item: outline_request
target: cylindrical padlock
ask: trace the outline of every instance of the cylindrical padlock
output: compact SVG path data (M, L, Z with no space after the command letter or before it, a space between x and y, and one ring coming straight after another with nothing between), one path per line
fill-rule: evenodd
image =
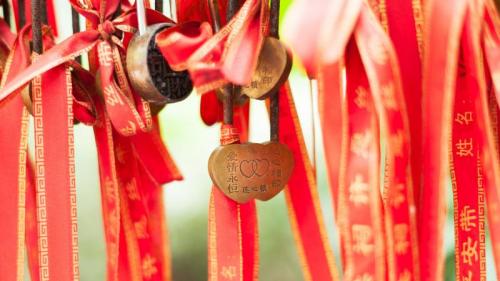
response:
M156 24L146 27L145 22L145 13L142 1L137 1L137 11L139 27L139 33L135 35L129 44L127 51L126 63L129 79L134 90L150 103L160 105L182 101L192 92L193 86L187 71L173 71L165 60L157 46L155 38L158 33L165 29L174 26L170 23L164 23Z

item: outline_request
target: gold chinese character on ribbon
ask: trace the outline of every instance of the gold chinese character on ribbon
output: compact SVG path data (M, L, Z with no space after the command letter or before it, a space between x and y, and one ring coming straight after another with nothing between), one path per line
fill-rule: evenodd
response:
M144 216L142 216L140 220L135 222L134 223L135 232L138 239L144 239L149 238L149 235L147 227L148 227L147 222L147 218Z
M465 205L460 213L460 217L459 220L460 228L464 231L469 231L476 226L475 220L477 219L476 211L475 209L471 209L469 205Z
M407 224L397 224L395 225L394 226L394 248L396 253L399 254L406 254L408 250L409 246L408 236L409 228Z
M381 86L381 95L382 101L385 107L392 110L396 110L398 108L397 105L395 97L395 88L394 84L391 82L389 83Z
M371 227L367 225L362 225L356 224L352 226L353 249L353 252L363 255L368 255L372 253L374 249L374 245L372 241L373 237L373 231Z
M358 174L355 177L354 182L351 183L349 187L349 200L356 205L358 205L367 204L369 200L369 193L368 195L369 188L368 184L363 181L363 179L362 175Z
M380 65L385 65L389 56L388 53L383 44L376 36L371 36L369 40L369 43L370 47L368 50L370 54L370 55L374 62Z
M397 280L400 281L411 281L412 279L411 272L407 269L403 271L399 276Z
M473 116L471 111L466 111L468 112L458 113L456 114L455 121L456 122L459 124L463 125L467 125L473 122Z
M236 267L234 266L223 266L221 273L223 277L227 279L232 280L235 278L236 278Z
M107 85L103 90L104 95L106 98L105 100L108 105L110 106L114 106L117 104L123 105L123 101L116 90L114 89L112 85Z
M392 207L399 208L401 204L405 202L405 197L404 192L403 194L405 188L404 184L400 183L401 184L396 184L394 187L389 189L390 194L388 194L388 202Z
M403 152L403 140L404 142L403 134L401 130L400 130L396 132L398 133L393 134L389 137L389 141L391 146L392 152L395 156L401 156Z
M369 150L370 146L373 141L372 133L368 131L364 131L366 132L352 134L351 144L350 148L351 152L359 156L367 158L369 155Z
M137 183L135 178L134 177L131 181L126 184L125 188L129 199L132 200L139 200L140 198L139 192L137 187Z
M369 93L368 93L367 89L361 86L358 86L355 91L356 95L356 99L355 97L354 102L359 108L365 109L363 108L367 108L368 103L367 98Z
M471 237L468 237L467 241L462 243L461 254L462 258L462 262L465 264L471 265L472 267L473 262L477 262L478 258L477 243L478 245L477 241L473 241Z
M143 277L148 279L158 272L158 270L155 264L157 263L156 259L149 254L147 254L144 258L142 262L142 269Z
M473 274L471 270L468 270L468 271L467 275L462 276L462 280L465 281L472 281Z
M369 273L365 273L363 274L358 276L353 279L353 281L372 281L374 280L372 275L368 274Z
M471 157L474 155L473 152L473 142L472 138L467 138L469 139L459 139L455 144L456 150L457 148L456 154L461 157Z
M128 136L135 135L136 133L136 126L134 122L130 121L129 122L129 126L125 127L120 130L121 132L124 136Z

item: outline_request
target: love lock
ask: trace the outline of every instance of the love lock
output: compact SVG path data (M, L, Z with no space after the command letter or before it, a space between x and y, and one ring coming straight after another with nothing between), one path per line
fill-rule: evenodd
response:
M271 199L281 191L287 183L292 173L294 165L294 160L292 152L284 145L278 142L272 141L261 144L254 143L238 144L232 144L218 147L212 154L209 159L209 174L215 185L228 197L239 203L245 203L252 199L258 199L264 201Z
M187 71L178 72L171 69L169 65L163 57L157 46L155 38L158 33L167 28L174 26L172 23L164 23L156 24L146 27L145 13L143 1L137 1L137 14L138 18L139 32L135 34L128 46L126 58L127 72L132 86L142 98L156 106L160 106L169 103L173 103L181 101L188 97L194 88L191 80Z
M290 53L281 41L272 37L265 37L258 59L256 68L250 83L241 87L241 95L256 99L266 99L271 94L277 91L287 80L291 70L292 64L292 57ZM221 88L222 92L228 91L224 88Z

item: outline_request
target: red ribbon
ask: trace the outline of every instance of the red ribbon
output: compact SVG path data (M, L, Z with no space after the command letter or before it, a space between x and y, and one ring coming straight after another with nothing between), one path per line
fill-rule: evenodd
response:
M201 23L189 22L174 28L168 29L157 35L157 43L163 55L174 70L188 70L198 93L202 94L216 89L228 83L232 83L240 85L245 85L249 83L257 62L258 55L263 41L264 36L267 32L268 14L268 6L260 0L247 0L242 6L236 15L218 32L214 34L209 23L205 22Z
M409 128L395 52L386 34L370 10L369 6L358 1L349 1L326 4L326 11L318 11L319 4L297 3L296 10L307 5L310 14L330 14L320 23L316 20L301 22L293 12L289 23L296 27L309 28L315 23L318 31L311 44L301 45L302 39L295 35L291 35L292 46L297 46L308 71L316 75L318 64L324 65L319 74L322 92L319 100L322 113L325 149L333 194L338 195L338 199L334 200L340 225L346 278L351 279L370 277L376 280L385 280L384 263L380 258L384 252L384 245L380 238L385 233L387 241L387 262L390 281L405 277L418 276L418 260L416 222L414 210L411 175L407 172L410 166ZM373 141L378 142L377 128L364 132L374 120L364 113L369 104L369 94L372 97L384 139L387 140L387 151L384 184L384 208L385 214L383 219L380 211L378 188L378 157L370 158L375 164L369 165L369 169L363 168L367 161L357 161L356 159L378 154L379 147L371 147ZM346 61L348 88L348 110L339 109L343 106L340 91L340 70L338 62L352 33L360 53L363 67L356 67L351 52L347 53ZM370 89L360 87L350 88L351 80L354 87L363 80L356 80L356 76L366 71ZM342 124L344 134L343 141L336 136L338 127ZM326 94L333 95L332 101L326 101ZM336 164L340 157L344 157L340 167ZM336 146L343 142L341 152ZM321 103L329 104L333 108L329 109ZM301 34L300 30L294 30L295 34ZM349 96L353 99L349 107ZM334 119L331 124L327 117Z
M20 17L21 17L19 6L19 1L24 1L24 18L26 23L30 23L32 18L31 9L31 0L22 0L14 1L16 0L12 1L11 0L14 13L14 19L17 30L21 29L25 26L19 26ZM47 14L47 24L51 27L53 31L56 37L58 33L58 28L57 24L55 8L53 0L46 0L46 7L45 7Z
M478 188L481 184L480 177L485 189L490 229L494 245L498 242L498 215L499 198L500 174L498 153L495 153L495 143L488 105L488 97L484 70L481 60L480 53L483 16L494 8L492 1L480 1L476 2L466 1L438 1L429 3L426 25L428 31L424 42L427 51L424 62L424 125L424 178L420 222L420 247L422 255L421 266L423 280L437 280L443 277L442 252L435 249L442 249L442 227L445 218L444 205L445 197L444 192L449 149L458 154L453 157L456 161L455 175L462 173L470 173L470 170L460 172L456 168L475 164L470 161L456 159L462 155L469 155L468 150L470 146L478 154L479 160L474 171ZM481 275L481 261L473 256L468 259L470 253L474 254L474 243L479 247L482 242L480 221L473 230L475 234L469 237L465 230L459 231L457 238L462 244L456 245L460 251L462 262L456 279L467 280L470 271L474 278L479 278L477 274ZM452 131L452 124L457 116L453 116L453 102L459 103L461 98L473 102L472 113L473 121L479 132L473 135L472 131L456 128L453 138L457 143L449 143L449 135ZM480 189L469 201L472 212L477 212L477 219L481 219ZM464 56L465 78L456 79L460 46ZM465 210L465 202L461 196L457 200L456 215ZM462 177L457 175L455 187L459 188L464 182ZM496 249L495 256L497 272L499 268L499 253ZM467 89L457 89L461 83L467 83ZM468 138L460 139L466 133ZM464 263L473 266L466 268ZM461 195L464 190L457 190ZM436 49L432 46L442 46ZM481 167L485 175L481 174Z
M26 211L25 207L26 187L26 182L28 123L28 112L24 107L21 95L18 94L0 103L0 114L4 119L0 131L3 136L10 136L0 138L0 152L3 158L4 169L0 175L0 180L2 184L0 200L2 211L6 216L3 223L3 229L0 233L0 248L2 252L0 256L0 275L5 280L18 280L24 277L25 233L25 221ZM13 42L12 49L6 62L5 71L2 76L2 85L18 73L20 68L25 67L28 63L28 58L18 45L23 44L26 32L22 32L17 40ZM2 37L8 36L2 33Z
M414 201L418 212L422 170L422 138L421 134L422 128L422 108L419 106L408 106L422 104L422 71L421 58L423 54L422 48L423 32L423 12L420 1L405 1L381 0L379 4L385 7L387 21L388 25L387 29L397 54L401 72L401 78L403 90L407 107L409 123L411 144L411 152L410 154L412 173ZM379 10L384 11L381 6Z
M210 202L209 211L208 250L208 280L239 280L250 281L258 278L258 253L257 218L255 202L254 200L244 204L239 204L224 195L217 187L213 187ZM248 138L248 111L241 111L239 110L235 112L235 126L223 124L221 128L221 145L239 143L240 138L245 142ZM243 132L239 137L238 131Z

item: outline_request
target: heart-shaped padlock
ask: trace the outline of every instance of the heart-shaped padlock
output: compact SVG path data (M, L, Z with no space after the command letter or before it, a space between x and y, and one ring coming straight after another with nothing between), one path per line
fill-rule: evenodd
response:
M239 144L237 134L231 126L233 117L232 112L233 104L232 100L239 91L240 87L227 86L223 88L223 98L224 122L221 141L223 145L216 149L209 158L208 168L210 176L215 185L228 197L239 203L244 203L254 199L266 201L278 194L286 185L293 172L294 164L294 155L286 145L279 143L278 129L279 103L277 88L283 81L269 88L271 100L271 141L261 144L253 143ZM278 40L270 38L267 45L262 49L266 52L273 48L279 50L280 46L275 43L281 44ZM213 15L215 14L216 0L208 0ZM288 76L289 66L281 65L286 73L284 80ZM275 4L272 15L277 15L279 10ZM272 57L261 53L259 60ZM283 46L284 56L288 57L288 53ZM269 62L260 62L261 67Z
M284 145L278 142L273 141L260 144L256 143L236 144L225 145L218 148L212 153L209 159L209 174L215 185L228 197L239 203L245 203L252 199L258 199L264 201L271 199L281 191L287 183L292 173L294 165L294 160L292 152Z
M277 91L287 80L291 70L292 64L292 57L290 53L281 41L272 37L266 37L264 41L258 58L257 65L250 83L241 87L241 95L245 95L254 99L266 99L271 94ZM221 88L221 91L226 92L225 88Z
M135 34L128 46L126 60L127 70L131 85L137 93L147 101L153 104L162 105L168 103L173 103L181 101L188 97L193 89L192 82L187 71L180 72L172 70L157 47L155 38L158 33L165 29L174 26L170 23L164 23L156 24L146 27L144 4L143 1L137 1L137 12L139 28L139 32Z

